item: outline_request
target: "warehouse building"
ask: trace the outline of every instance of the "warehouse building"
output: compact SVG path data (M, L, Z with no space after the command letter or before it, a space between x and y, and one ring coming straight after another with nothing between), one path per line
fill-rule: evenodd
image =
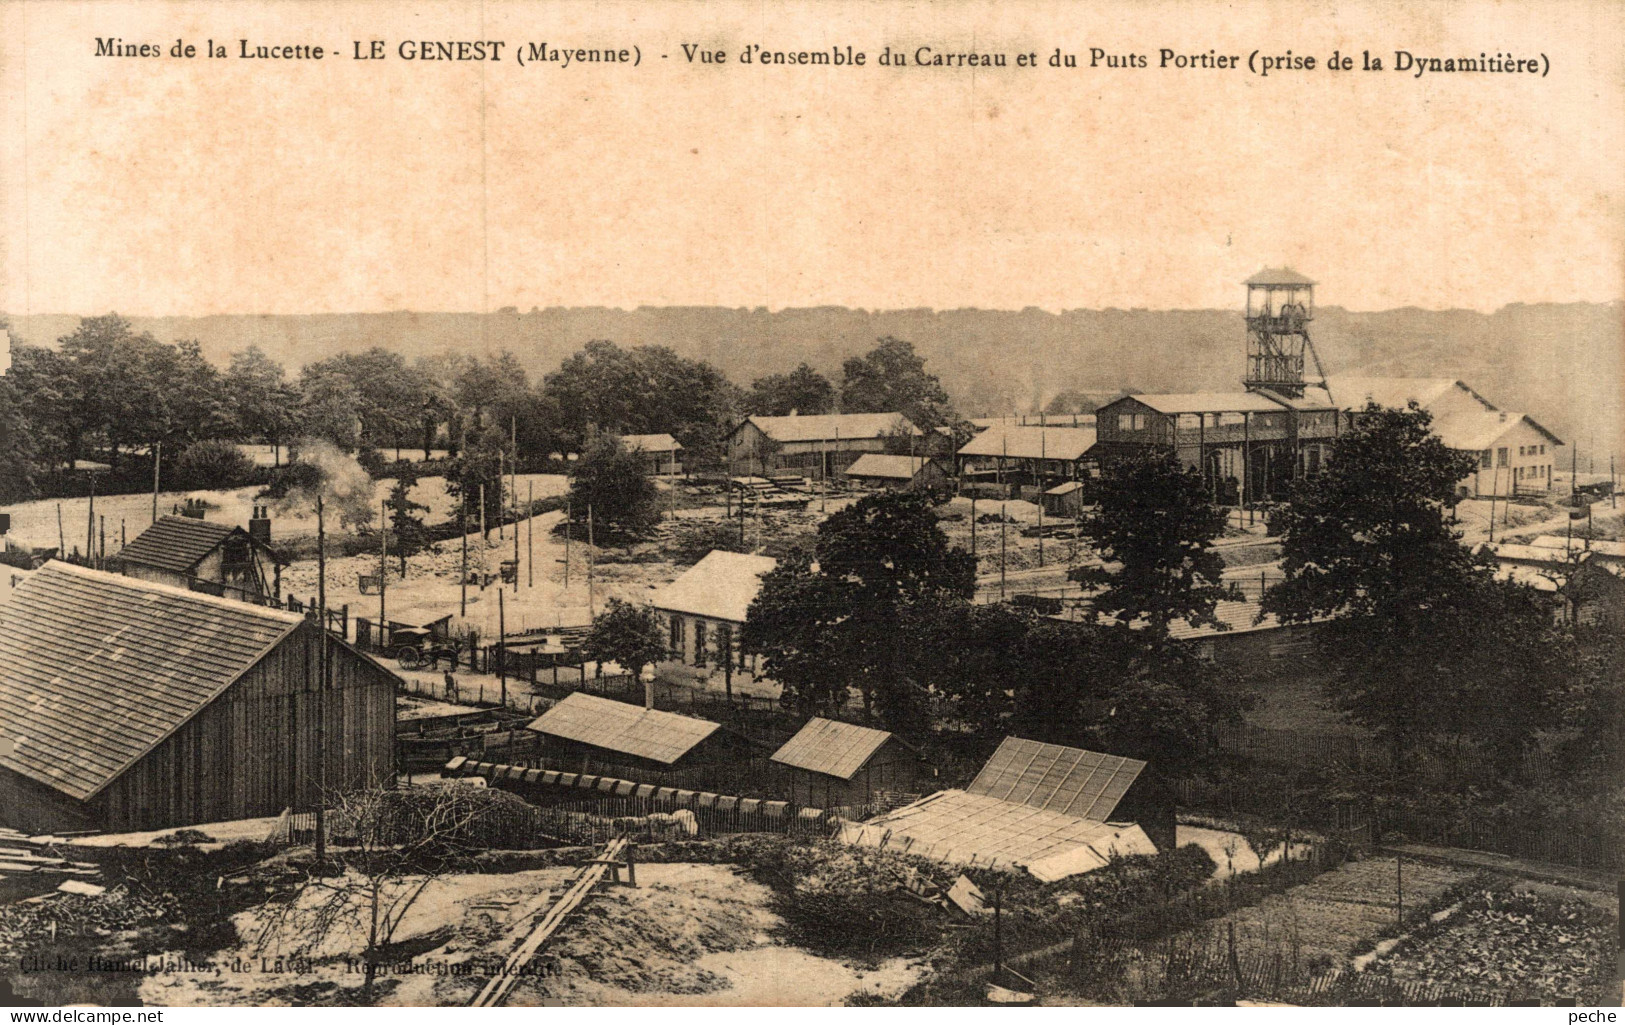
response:
M725 440L730 475L763 476L792 473L815 479L840 476L864 453L883 453L925 444L922 432L901 413L858 413L748 417L732 430Z
M300 615L51 561L19 586L0 618L0 823L28 831L137 831L279 814L286 809L314 808L319 794L393 780L396 676ZM324 643L329 655L328 681L323 688L319 654Z

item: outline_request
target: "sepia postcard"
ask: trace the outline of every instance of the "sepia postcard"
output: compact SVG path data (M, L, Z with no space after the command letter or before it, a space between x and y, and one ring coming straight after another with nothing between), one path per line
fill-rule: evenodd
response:
M1618 1021L1625 882L1625 7L1607 0L1275 0L775 2L736 0L0 0L0 1000L18 1021L163 1022L234 1008L736 1007L1283 1007L1302 1020L1342 1007L1482 1007L1568 1025Z

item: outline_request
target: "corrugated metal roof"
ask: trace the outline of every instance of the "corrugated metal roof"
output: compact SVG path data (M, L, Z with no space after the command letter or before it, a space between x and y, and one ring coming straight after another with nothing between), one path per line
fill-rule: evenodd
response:
M186 573L240 528L224 524L186 517L164 516L152 524L117 554L119 560L150 566L178 573Z
M913 479L924 467L929 460L927 458L902 455L889 455L874 453L865 453L845 471L848 477L874 477L907 481Z
M794 767L849 780L893 734L888 732L821 718L813 718L771 756L772 760Z
M7 751L0 747L0 764L75 798L87 800L204 707L304 621L299 615L72 566L53 560L20 585L6 607L0 629L0 734L14 742Z
M1065 746L1007 737L967 788L968 792L1026 805L1082 819L1105 821L1145 766L1147 762Z
M919 436L920 430L900 413L856 413L783 416L752 416L746 421L754 424L772 440L780 442L796 442L875 439L902 432Z
M650 604L658 610L684 613L737 623L745 622L747 610L761 588L761 576L775 568L776 560L770 557L714 550L670 584L655 594Z
M529 729L548 735L667 764L675 763L719 728L717 723L665 711L646 709L640 706L577 692L569 695L530 724Z
M1312 280L1303 275L1288 268L1270 268L1266 267L1248 278L1244 283L1248 285L1266 285L1311 286L1315 284Z
M842 841L897 850L951 864L974 864L1008 869L1027 867L1042 878L1055 879L1100 867L1115 855L1154 854L1157 850L1138 826L1097 822L961 790L942 791L863 824L847 823L841 828Z
M1212 412L1277 412L1285 408L1282 403L1255 392L1219 392L1140 394L1127 397L1165 414Z
M622 435L621 440L626 450L654 454L683 450L683 446L668 432L658 434Z
M1058 427L1009 425L993 425L967 442L957 453L962 456L997 457L1074 461L1084 456L1096 442L1096 429L1085 427Z

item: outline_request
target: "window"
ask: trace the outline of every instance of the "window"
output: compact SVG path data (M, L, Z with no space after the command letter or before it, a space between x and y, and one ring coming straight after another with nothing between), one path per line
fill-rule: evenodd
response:
M716 652L718 665L726 667L731 659L733 647L732 627L727 624L719 624L716 629Z
M1118 415L1118 430L1123 431L1139 430L1144 428L1144 414L1137 413L1133 414L1124 413Z
M707 638L707 627L705 622L696 620L694 634L695 644L695 652L694 665L701 667L707 665L707 652L706 648Z
M1480 468L1492 468L1492 453L1488 450L1484 450L1481 454Z
M1188 413L1183 414L1179 414L1177 418L1177 428L1184 430L1201 430L1205 427L1203 414Z
M680 616L672 615L670 622L670 647L672 652L681 658L684 646L684 621Z
M1539 454L1543 455L1546 454L1546 447L1544 443L1538 446L1539 450Z
M1514 468L1514 476L1515 480L1522 481L1524 474L1524 468L1520 466Z
M1217 423L1220 426L1237 426L1242 425L1245 421L1245 414L1241 413L1232 412L1218 414Z
M1508 454L1509 450L1505 447L1497 448L1497 468L1504 468L1508 466Z
M1133 415L1133 429L1140 430L1145 427L1145 415L1137 413Z

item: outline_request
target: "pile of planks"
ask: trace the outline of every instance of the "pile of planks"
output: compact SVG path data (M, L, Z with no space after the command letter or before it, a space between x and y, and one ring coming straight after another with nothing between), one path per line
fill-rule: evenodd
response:
M55 855L56 845L62 842L63 838L52 836L31 836L13 829L0 827L0 882L60 883L69 880L82 880L99 876L100 868L93 863L72 861Z

